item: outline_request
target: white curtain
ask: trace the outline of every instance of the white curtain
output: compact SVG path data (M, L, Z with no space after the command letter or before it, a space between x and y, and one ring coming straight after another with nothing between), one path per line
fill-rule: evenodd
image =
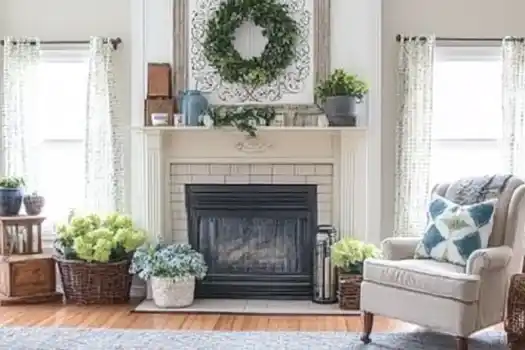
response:
M398 66L399 100L399 107L396 132L397 140L396 146L395 201L395 212L394 235L398 236L422 234L426 221L425 209L429 199L429 189L431 149L432 114L432 94L434 51L435 41L434 37L402 37L400 41Z
M4 176L12 176L23 177L28 187L35 190L37 185L33 176L35 172L30 168L36 163L30 158L37 157L34 142L35 125L34 118L38 117L32 107L36 98L36 76L41 54L39 40L35 38L19 38L5 37L3 52L2 119L2 171Z
M503 77L503 89L502 93L503 101L503 129L502 148L506 171L519 176L525 176L525 149L524 144L525 140L524 129L525 97L525 43L523 39L509 37L504 39L502 43Z
M122 121L115 112L116 103L115 92L115 80L113 74L113 54L115 50L108 39L99 37L92 37L90 43L89 76L87 116L85 132L85 206L84 210L101 214L115 211L122 212L124 208L124 177L123 156L124 126Z

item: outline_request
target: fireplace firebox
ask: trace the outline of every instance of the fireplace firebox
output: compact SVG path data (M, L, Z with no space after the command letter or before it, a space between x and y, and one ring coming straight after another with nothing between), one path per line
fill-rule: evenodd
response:
M186 206L188 221L189 242L194 248L202 253L208 265L208 273L205 279L197 283L196 296L200 298L292 299L309 299L312 295L313 253L317 223L317 185L273 184L189 184L185 186Z

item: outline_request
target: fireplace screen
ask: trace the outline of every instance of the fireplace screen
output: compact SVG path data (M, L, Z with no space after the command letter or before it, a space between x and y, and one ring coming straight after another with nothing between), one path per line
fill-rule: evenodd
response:
M293 298L307 298L312 296L312 271L313 247L317 223L316 216L316 187L308 185L187 185L186 200L188 210L190 243L203 254L209 267L208 276L197 287L197 296L203 297L254 298L260 297Z

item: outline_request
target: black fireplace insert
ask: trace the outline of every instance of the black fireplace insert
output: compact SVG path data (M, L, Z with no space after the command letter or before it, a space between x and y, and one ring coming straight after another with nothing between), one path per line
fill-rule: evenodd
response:
M188 223L189 241L192 246L203 254L209 269L206 279L197 283L196 296L202 298L309 299L312 295L313 253L317 223L317 193L316 185L302 185L288 184L284 185L248 184L190 184L185 186Z

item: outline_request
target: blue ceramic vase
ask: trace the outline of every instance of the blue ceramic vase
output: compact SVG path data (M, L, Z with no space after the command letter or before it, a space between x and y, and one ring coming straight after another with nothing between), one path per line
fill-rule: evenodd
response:
M0 216L14 216L18 215L22 205L23 193L21 188L0 188Z
M178 100L180 111L184 116L184 124L190 126L198 126L201 120L201 118L206 112L208 108L208 103L207 99L203 96L201 92L197 90L187 90L179 92L178 96Z

